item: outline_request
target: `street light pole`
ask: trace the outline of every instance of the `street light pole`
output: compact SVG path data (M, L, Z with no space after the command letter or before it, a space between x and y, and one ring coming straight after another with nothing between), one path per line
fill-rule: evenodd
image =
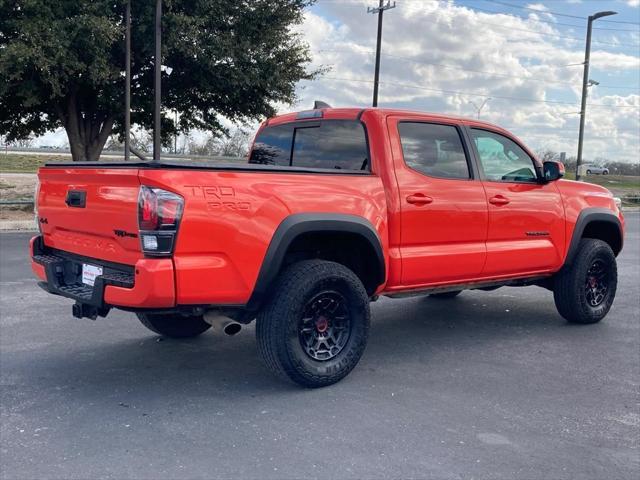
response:
M576 180L580 180L580 168L582 160L584 133L586 106L589 83L589 69L592 29L593 22L600 18L616 14L618 12L608 11L602 11L588 17L588 23L586 41L582 91L580 119L578 146L578 151L576 161Z
M373 98L372 106L377 108L378 102L379 78L381 47L382 36L383 14L384 11L390 9L395 8L396 4L394 0L393 6L389 0L385 6L384 4L384 0L379 0L379 6L375 8L368 7L367 13L378 13L377 43L376 50L375 68Z
M471 101L469 103L473 105L476 108L477 112L477 118L479 121L481 113L481 112L485 105L492 99L491 97L487 97L482 103L478 108L478 106L475 102Z
M161 150L161 65L162 61L161 54L161 30L162 8L162 0L156 0L155 19L155 48L154 71L154 127L153 150L153 161L159 161Z

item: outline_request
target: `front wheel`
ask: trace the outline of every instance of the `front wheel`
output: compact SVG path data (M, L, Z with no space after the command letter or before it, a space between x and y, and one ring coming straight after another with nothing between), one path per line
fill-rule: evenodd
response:
M359 278L350 270L341 264L319 260L309 260L295 263L282 272L275 284L272 297L257 317L256 332L258 349L267 367L275 373L305 387L321 387L336 383L350 373L362 356L367 342L370 322L369 297Z
M602 172L603 175L608 175L609 172L605 170L605 171Z
M153 332L167 337L176 338L188 338L197 336L203 333L212 326L203 320L203 316L186 316L171 314L155 314L137 313L137 317L143 325Z
M600 240L587 238L580 241L577 253L571 265L566 267L555 277L554 294L555 304L560 314L571 323L589 324L598 322L606 316L612 305L615 297L617 285L617 268L615 256L610 246L605 242Z
M591 173L591 170L587 170L586 174L587 172L587 175L591 175L592 171Z

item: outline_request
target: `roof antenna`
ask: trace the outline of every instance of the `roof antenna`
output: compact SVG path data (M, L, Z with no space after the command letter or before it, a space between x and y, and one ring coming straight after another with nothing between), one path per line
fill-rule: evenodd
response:
M329 108L333 108L330 105L325 102L318 100L317 99L314 103L313 109Z

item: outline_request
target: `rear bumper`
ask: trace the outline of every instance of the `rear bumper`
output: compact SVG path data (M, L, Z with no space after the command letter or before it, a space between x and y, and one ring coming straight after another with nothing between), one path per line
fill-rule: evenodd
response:
M32 264L32 270L41 281L40 286L50 293L73 299L77 302L101 309L117 307L148 309L161 309L174 307L176 302L175 293L174 267L171 259L141 259L136 262L135 266L116 264L48 248L44 244L41 236L32 237L30 244ZM97 277L93 286L82 284L82 263L103 267L103 274Z

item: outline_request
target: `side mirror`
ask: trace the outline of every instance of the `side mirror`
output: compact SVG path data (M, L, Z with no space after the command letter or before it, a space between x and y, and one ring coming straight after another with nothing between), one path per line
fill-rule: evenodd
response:
M543 178L545 182L549 182L557 180L563 177L565 173L565 169L564 164L560 162L550 161L545 161L543 165Z

